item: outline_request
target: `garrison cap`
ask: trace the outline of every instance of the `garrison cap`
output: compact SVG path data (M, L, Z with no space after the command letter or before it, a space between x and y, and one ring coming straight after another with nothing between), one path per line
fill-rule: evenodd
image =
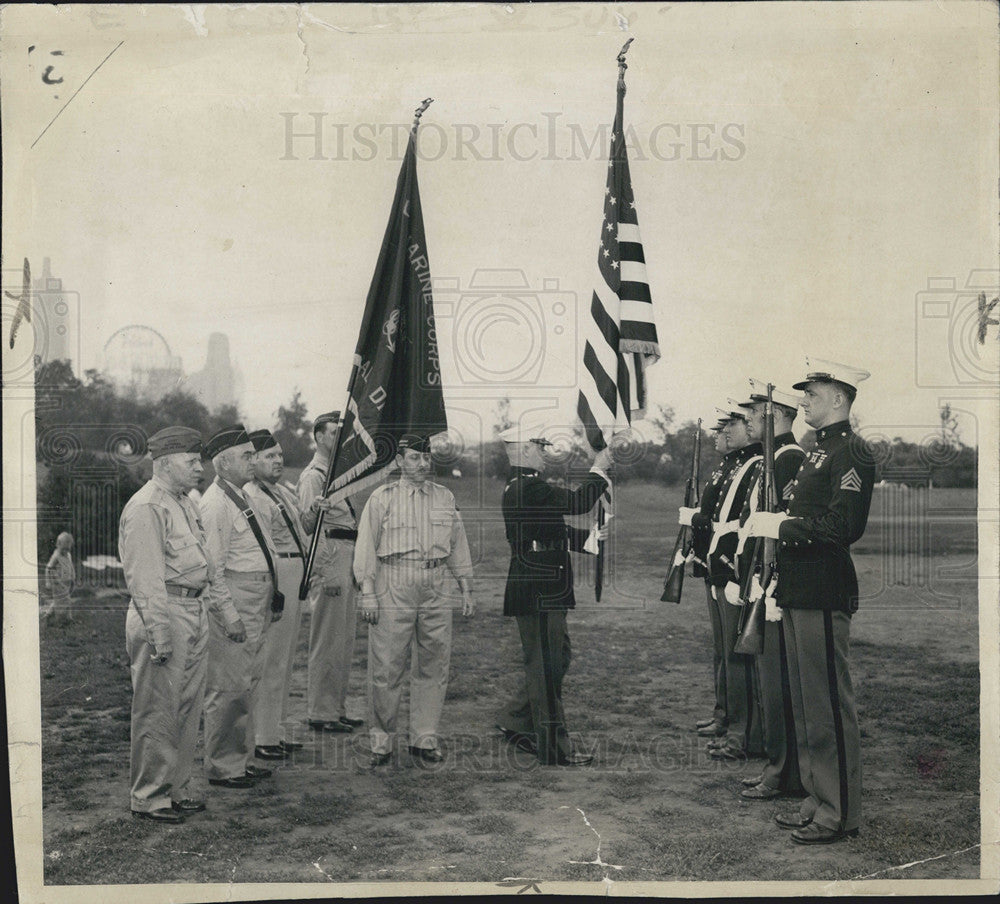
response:
M407 450L411 450L423 453L430 453L431 450L429 438L409 433L401 436L397 444L397 454L401 454Z
M799 390L804 389L809 382L833 382L843 384L856 394L858 384L871 376L870 372L853 366L818 358L806 356L806 369L807 373L805 379L793 385L794 389Z
M249 440L253 443L255 451L259 452L277 446L278 442L268 429L259 429L248 433Z
M161 429L148 439L147 446L151 456L154 460L164 455L184 453L202 453L203 447L201 435L192 428L181 426L172 426Z
M242 424L237 424L223 429L210 438L205 447L205 453L209 458L213 458L221 452L232 447L252 442Z
M748 401L740 403L740 407L749 408L755 404L767 400L767 391L768 381L761 380L749 377L750 392ZM793 409L797 409L803 397L779 389L772 384L772 399L774 403Z
M341 412L337 410L318 415L313 424L314 430L328 423L333 423L337 424L341 423Z

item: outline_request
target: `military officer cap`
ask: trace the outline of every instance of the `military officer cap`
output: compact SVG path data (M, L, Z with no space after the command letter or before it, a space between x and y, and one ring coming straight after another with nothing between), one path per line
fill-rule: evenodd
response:
M411 450L422 453L430 453L431 450L429 438L415 434L409 433L401 436L397 444L397 454L402 454L407 450Z
M729 422L729 418L720 418L715 425L710 428L710 432L720 432Z
M721 415L720 421L746 420L746 413L740 410L739 404L733 400L728 399L726 408L716 407L716 411Z
M554 444L541 435L545 429L541 427L537 427L533 429L526 425L518 424L498 434L500 439L508 444L533 443L540 446L550 446Z
M151 456L154 460L164 455L186 453L200 453L204 450L201 435L194 429L182 426L172 426L161 429L148 439L147 444Z
M205 445L205 453L211 459L228 448L252 442L242 424L237 424L232 426L225 428L214 435Z
M750 408L756 403L767 401L767 390L768 382L753 378L749 378L750 392L748 401L740 403L740 407ZM796 411L803 397L776 388L772 386L772 402Z
M341 412L337 410L318 415L314 422L314 430L328 423L340 424L341 420Z
M269 430L265 429L259 429L248 433L249 440L253 443L255 451L259 452L274 447L278 444L276 440Z
M836 383L846 388L851 399L856 396L858 384L871 376L870 372L858 368L853 366L818 358L806 356L806 369L807 373L805 379L793 385L794 389L799 390L803 389L811 382L827 382Z

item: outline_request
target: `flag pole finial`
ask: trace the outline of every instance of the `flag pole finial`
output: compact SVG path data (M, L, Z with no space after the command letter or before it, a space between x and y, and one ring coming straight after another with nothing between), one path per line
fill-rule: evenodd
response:
M633 41L635 37L630 37L625 43L617 56L617 60L619 68L619 83L621 87L624 87L624 76L627 65L625 61L625 57L630 45Z
M415 132L419 124L420 119L422 115L434 100L435 99L429 97L425 99L415 111L412 131Z

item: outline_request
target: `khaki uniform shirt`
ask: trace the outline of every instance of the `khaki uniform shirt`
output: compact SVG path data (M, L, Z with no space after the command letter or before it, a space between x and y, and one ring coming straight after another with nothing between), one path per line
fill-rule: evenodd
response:
M278 553L308 552L307 536L301 522L297 499L292 491L278 483L266 485L266 493L259 480L255 479L243 487L256 512L261 512ZM281 504L295 532L295 537L291 533L281 510L273 499L268 496L267 492L271 493Z
M245 515L228 497L214 480L210 487L204 492L201 504L201 514L204 521L209 558L215 569L215 578L207 591L206 602L210 610L221 616L226 623L232 623L239 618L224 575L225 570L240 572L268 572L267 562ZM270 550L275 550L268 528L269 518L250 501L240 488L231 485L237 495L246 500L248 507L252 508Z
M208 555L205 532L195 506L186 495L172 492L155 476L130 498L121 515L119 526L119 557L123 565L124 577L134 605L146 629L148 642L158 648L167 647L170 641L169 613L172 604L165 587L167 583L196 590L202 589L213 578L213 566Z
M398 482L379 487L371 495L360 518L354 562L355 579L363 586L365 579L374 579L378 560L388 556L399 555L417 559L444 559L455 578L472 578L471 556L463 523L452 493L444 486L428 481L418 485L401 478Z
M303 528L310 535L314 532L318 518L318 511L309 511L317 496L322 495L330 462L328 458L317 451L309 464L300 475L297 487L297 493ZM341 500L323 517L322 530L335 529L353 530L357 527L354 513L347 500ZM323 536L317 545L314 567L321 571L331 560L333 551L338 540Z

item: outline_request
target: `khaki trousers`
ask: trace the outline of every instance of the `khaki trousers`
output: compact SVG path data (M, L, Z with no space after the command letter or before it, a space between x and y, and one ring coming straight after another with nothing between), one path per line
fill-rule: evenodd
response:
M271 624L264 636L262 653L263 664L261 681L254 701L253 720L256 746L275 746L284 738L281 727L287 716L290 681L301 621L302 605L298 596L304 566L302 558L285 558L275 557L274 562L278 579L278 585L285 597L284 611L280 620Z
M311 615L308 663L307 718L311 721L336 721L347 715L346 703L357 628L357 603L352 570L354 542L347 540L327 541L330 554L319 572L311 578L308 599Z
M808 795L800 807L800 815L825 828L850 832L859 826L861 795L860 737L853 690L848 667L850 616L843 612L782 608L782 615L801 782Z
M391 753L401 696L404 674L410 667L410 707L408 741L410 746L432 749L437 746L437 732L447 687L452 635L452 600L443 593L444 567L423 569L404 562L380 563L376 577L376 592L379 603L378 623L369 627L368 679L369 695L369 726L372 752Z
M539 760L542 764L553 765L571 754L571 745L566 727L562 698L562 685L571 660L571 647L564 609L550 609L536 614L516 617L524 658L524 675L520 689L503 709L498 722L505 729L532 736L536 739Z
M754 670L763 735L763 742L767 761L764 767L762 783L770 789L798 794L802 789L799 775L795 734L783 632L782 621L764 621L764 651L755 658Z
M269 572L237 573L226 570L225 577L235 606L246 629L246 641L238 644L226 637L221 621L214 614L209 617L209 645L207 690L205 700L205 766L208 777L214 779L233 778L243 776L254 752L253 702L263 670L263 639L270 623L270 603L273 587Z
M130 604L126 618L126 649L129 657L133 694L131 721L131 754L130 758L131 810L141 812L169 808L172 801L194 796L189 788L198 733L203 707L207 666L208 625L203 605L199 599L170 597L171 608L169 623L172 654L165 664L155 664L151 658L154 648L148 644L146 630L134 604Z

